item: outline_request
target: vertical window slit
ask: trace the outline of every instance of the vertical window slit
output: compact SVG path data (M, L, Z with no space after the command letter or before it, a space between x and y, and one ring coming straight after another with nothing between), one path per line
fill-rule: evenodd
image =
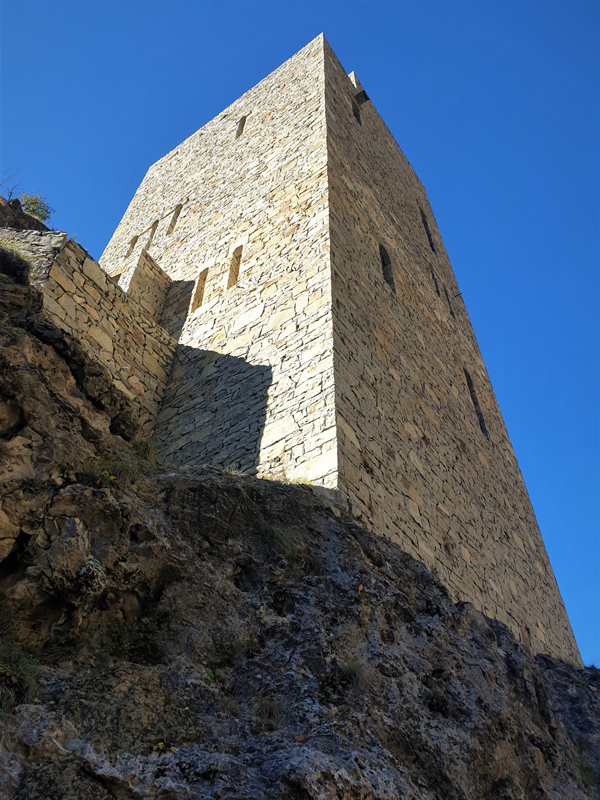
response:
M238 279L243 247L240 246L234 250L231 263L227 287L229 289L237 283Z
M135 236L129 241L129 246L126 257L128 257L132 254L137 243L139 239L139 236Z
M245 116L242 116L238 124L238 125L236 133L236 139L240 137L243 133L247 118L247 115L243 115Z
M166 235L171 235L175 229L178 219L184 205L178 204L174 210L168 230Z
M455 316L451 302L448 292L446 287L444 285L444 291L447 302L448 303L449 311L452 317L455 318Z
M159 222L155 221L152 225L151 227L149 236L146 245L146 249L148 249L151 245L155 235Z
M208 272L208 267L199 274L193 299L191 311L193 312L202 305Z
M436 252L433 240L428 221L422 209L419 208L423 225L427 236L430 247L432 252Z
M473 382L470 375L466 369L464 369L464 373L473 405L477 415L480 428L485 437L489 439L489 435L481 409Z
M396 293L395 285L390 257L384 247L380 243L379 247L382 270L384 279L388 284L394 293Z
M353 98L351 101L352 103L352 108L353 114L356 120L359 124L362 124L361 120L361 116L358 104L356 102Z
M431 273L435 288L436 293L438 297L441 297L439 286L435 272L432 268Z

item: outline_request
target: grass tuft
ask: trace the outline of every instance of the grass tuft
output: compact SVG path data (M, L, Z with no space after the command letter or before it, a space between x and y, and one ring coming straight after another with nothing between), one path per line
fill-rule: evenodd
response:
M78 476L79 482L89 486L111 488L116 486L132 484L150 474L156 465L156 446L152 440L135 440L132 444L133 453L105 454L87 460Z
M38 669L37 662L29 656L9 638L3 636L0 640L0 716L4 716L12 712L15 706L21 703L29 703L36 697L39 688L37 679Z
M286 705L282 700L260 696L255 698L251 705L252 710L256 716L261 722L264 729L269 730L274 730L282 725L286 720L288 713Z

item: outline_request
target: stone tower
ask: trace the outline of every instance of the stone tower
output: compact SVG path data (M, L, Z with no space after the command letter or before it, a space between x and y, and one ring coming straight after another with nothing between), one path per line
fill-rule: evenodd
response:
M219 465L339 489L352 511L436 571L454 596L505 622L530 647L578 662L578 651L533 512L477 343L423 186L353 73L348 77L322 35L150 168L101 259L102 266L124 289L146 302L178 344L154 433L164 456L179 463ZM159 299L142 278L150 272L169 282Z

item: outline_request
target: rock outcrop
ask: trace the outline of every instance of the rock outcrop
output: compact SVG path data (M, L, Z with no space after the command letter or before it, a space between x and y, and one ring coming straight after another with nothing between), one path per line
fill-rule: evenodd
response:
M8 200L0 196L0 228L10 228L21 231L26 230L49 231L48 227L39 219L35 216L24 211L18 198L13 198Z
M152 446L140 439L134 410L113 387L109 373L44 317L41 296L13 267L0 283L0 628L0 698L4 698L0 797L15 800L132 800L136 798L272 798L304 800L533 800L583 800L600 796L600 671L576 668L546 656L533 657L502 623L486 618L467 604L454 604L434 574L387 540L372 534L308 487L260 480L207 467L175 471L152 463Z

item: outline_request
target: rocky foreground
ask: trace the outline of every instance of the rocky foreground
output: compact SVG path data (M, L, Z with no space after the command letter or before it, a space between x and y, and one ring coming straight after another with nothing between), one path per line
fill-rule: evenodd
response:
M312 487L258 480L209 468L174 472L154 463L151 444L137 438L136 411L114 388L105 370L44 318L40 294L27 284L26 268L15 257L2 257L0 284L0 693L1 714L0 797L22 800L108 800L209 798L325 800L531 800L600 798L600 670L575 668L544 655L533 658L504 625L450 599L443 586L424 566L321 500Z

